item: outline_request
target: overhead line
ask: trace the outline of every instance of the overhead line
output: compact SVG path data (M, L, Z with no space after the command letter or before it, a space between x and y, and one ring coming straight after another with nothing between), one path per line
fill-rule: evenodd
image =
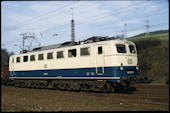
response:
M78 20L76 22L78 22L83 20L88 20L88 19L96 16L99 16L107 13L98 14L94 16L92 16L84 19ZM133 4L133 5L130 5L126 7L134 6L139 4L146 3L146 1L145 2L140 2L141 3ZM110 11L115 11L126 8L125 6L124 8L118 8L118 9L115 9ZM57 27L58 28L58 27L62 27L70 24L70 23L68 23ZM52 28L54 28L53 26ZM147 0L148 1L148 0ZM108 13L108 12L107 12Z
M89 18L91 19L92 17L99 16L107 13L103 13L103 14L98 14L98 15L92 16L85 19L78 20L76 22L77 23L76 25L84 23L91 21L91 20L89 20ZM60 28L61 29L61 27L63 27L68 25L70 25L70 22L67 23L67 24L63 24L63 25L57 26L57 28ZM126 7L135 6L135 5L142 4L142 3L146 3L146 2L141 2L141 3L133 4L133 5L130 5ZM117 13L113 13L114 14L126 13L123 11ZM88 20L84 22L78 23L77 22L82 21L82 20ZM115 12L117 10L126 8L125 6L124 8L119 8L119 9L114 10ZM134 9L127 10L126 12L134 10ZM102 18L107 16L99 17L97 19ZM139 7L135 9L143 8L143 6L142 7ZM49 29L52 29L52 28L57 29L53 27ZM148 7L148 5L144 7ZM110 10L113 11L113 10ZM96 18L95 19L96 20ZM161 2L160 2L161 3ZM93 18L94 19L94 18Z
M127 7L130 7L130 6L135 6L139 4L143 4L143 3L146 3L146 1L143 2L140 2L141 3L133 4L133 5L130 5L123 8L118 8L118 9L115 9L110 11L115 11L120 9L123 9ZM67 24L64 24L57 27L63 27L63 26L66 26L70 24L70 22L68 22ZM107 13L97 14L98 15L92 16L93 17L99 16ZM85 19L82 19L77 21L78 22L83 20L88 20L89 19L89 17ZM69 5L75 4L73 3ZM131 11L132 9L127 11ZM118 13L122 13L123 11ZM103 17L99 17L99 18L103 18ZM84 23L84 22L81 22L81 23ZM66 7L65 5L64 7ZM52 28L54 28L53 26ZM147 0L148 3L148 0ZM87 21L84 21L87 22ZM104 16L104 17L106 17ZM40 15L41 16L41 15ZM90 18L91 18L91 17ZM79 23L78 23L79 24Z
M13 26L12 26L8 28L5 29L10 29L23 24L24 23L35 19L43 16L44 15L46 15L56 11L57 10L59 10L63 8L74 4L78 2L73 2L75 3L72 3L68 5L61 7L56 9L43 14L30 19L22 22Z
M114 22L112 23L117 23L118 22L130 20L141 18L147 17L148 16L152 16L164 13L167 13L165 12L159 12L161 13L157 13L145 16L141 16L133 18L128 19L126 20L126 19ZM59 26L62 27L64 25ZM108 24L110 24L109 22ZM105 25L107 25L106 23ZM70 24L70 23L69 22L69 24ZM80 25L80 24L79 23L79 25Z
M149 16L149 17L152 16L159 15L160 14L167 13L167 11L165 12L156 13L149 15L145 16L141 16L133 18L128 19L126 20L126 19L118 21L112 22L114 23L121 22L121 21L134 20L132 19L143 18ZM95 26L97 27L92 30L99 28L98 27L100 26ZM109 23L107 24L112 24L110 23ZM106 23L105 25L107 25ZM101 26L103 26L102 24ZM121 32L122 32L122 31L121 30Z
M122 13L126 13L123 11L119 12L113 13L114 15ZM138 9L145 7L148 7L148 5L146 6L144 6L136 8L135 9L135 10ZM131 10L126 10L126 12L133 11L134 9L129 9ZM107 16L101 16L103 17L98 17L97 19L102 18ZM84 22L89 22L89 20L88 20ZM84 23L83 21L81 24ZM94 19L96 20L96 18ZM78 24L79 24L79 23L78 22Z
M151 25L151 28L154 28L158 26L164 26L168 23L159 23L161 24L157 24ZM137 27L130 29L127 30L129 31L134 31L138 30L142 28L144 28L144 26L139 26L141 27ZM3 45L1 44L9 45L6 43L11 43L11 42L16 40L17 39L13 40L12 40L8 42L0 44ZM118 33L120 32L121 34L122 31L123 30L119 31L114 31ZM110 34L111 34L111 33L110 32ZM11 46L11 45L10 44L10 46Z
M164 26L168 24L164 22L164 23L157 24L151 25L150 26L151 28L159 26ZM142 27L139 27L128 29L128 31L134 31L139 29L140 28L144 28L145 30L145 26L140 26Z
M167 13L167 12L154 13L154 14L146 15L144 16L143 15L138 17L130 18L130 19L122 19L123 20L116 21L111 23L117 23L117 22L128 21L128 20L134 20L134 19L138 19L138 18L150 17L150 16L155 16L155 15L163 14L163 13ZM76 26L82 25L82 23L76 24ZM63 26L60 26L60 29L63 29L61 27L65 28L64 25ZM105 25L110 24L110 23L105 24ZM85 23L85 22L82 22ZM70 25L70 22L69 25ZM98 27L96 26L96 27ZM103 26L103 25L102 25ZM59 29L59 28L58 28ZM48 34L49 34L49 33Z
M80 23L77 23L76 26L80 25L81 24L87 23L88 22L92 20L88 20ZM66 28L63 26L67 26L65 25L60 25L62 26L58 26L57 29L63 29L60 27L62 27ZM120 12L118 13L114 13L117 14L123 13L125 12ZM133 19L138 19L136 17ZM66 24L69 25L70 25L70 23ZM104 18L102 17L100 17L100 18ZM127 10L130 11L132 10ZM98 18L97 19L99 19L99 16ZM132 19L127 19L130 20ZM115 23L118 21L114 22ZM146 7L148 7L147 5ZM141 6L140 8L142 8ZM103 16L105 17L107 16ZM144 17L146 17L145 15ZM139 16L138 18L140 18ZM95 19L96 21L96 17ZM121 19L120 21L122 21ZM108 24L110 24L109 22ZM52 29L51 27L50 29ZM56 29L55 27L54 29ZM159 14L160 14L160 13L159 12ZM149 15L148 14L148 16L149 16ZM150 16L151 16L151 15L150 14ZM123 21L124 21L124 20L123 19ZM126 19L126 21L127 21L127 20ZM77 21L76 20L76 22L77 22ZM106 24L105 23L105 25L106 25Z
M91 18L97 16L97 15L96 15L94 16L92 16L85 19L83 19L76 21L76 26L80 24L85 23L91 21L91 19L93 19L95 18ZM56 27L59 28L61 29L61 27L66 26L71 24L69 23ZM118 12L114 13L113 14L117 15L115 14L126 13L123 11L120 12L116 13ZM86 20L88 21L77 23L82 20ZM95 20L100 18L107 17L105 16L96 18L95 19ZM131 10L127 10L126 12L129 11L135 10L133 9L129 9ZM141 2L140 4L143 3L147 3L145 2ZM57 28L52 27L52 28L49 28L51 29L54 28L55 29ZM133 5L130 5L126 7L132 6ZM134 5L133 3L134 6L139 4L140 3ZM145 6L145 7L149 7L147 6L149 5ZM144 8L142 7L144 6L140 7L140 8ZM101 15L105 14L103 13L104 14L100 14ZM121 9L123 8L118 8ZM139 9L138 7L137 9ZM160 1L160 3L161 3L161 2ZM117 10L118 10L118 9L117 8ZM112 9L112 11L113 11L113 10ZM115 10L114 9L114 11L115 11ZM99 16L99 13L98 15ZM90 20L89 19L90 17Z
M30 19L30 20L25 21L21 23L19 25L17 24L17 25L11 26L15 28L15 26L17 27L17 26L19 27L19 26L22 26L28 23L28 21L30 21L33 20L34 18ZM55 10L57 10L57 9L48 12L39 16L40 16L34 17L37 18L43 16L43 15L47 15L47 13L48 13L49 16L49 13L52 13L55 12ZM72 5L75 4L75 3L73 3L66 6L64 6L58 9L60 9L68 6L70 6ZM76 8L85 4L81 4L75 7ZM8 29L8 28L5 28L5 29ZM14 28L9 29L10 30ZM65 11L64 9L63 11ZM37 19L36 21L38 21ZM26 22L26 23L23 23ZM35 22L35 20L34 21ZM77 2L76 3L77 3Z
M142 2L135 4L130 5L125 7L112 10L109 11L115 11L124 9L129 7L134 6L141 4L146 3L146 1L144 2ZM106 13L101 13L103 14L99 14L89 17L88 16L88 20L90 18L91 18L105 14L108 14ZM86 19L77 20L79 21L86 20L87 18L86 17ZM149 0L147 0L147 1L148 1Z
M34 19L50 13L56 11L57 9L47 12L48 13L42 14L43 15L38 16L23 22L21 22L20 24L15 25L9 28L5 28L9 30L11 30L12 28L15 28L15 26L19 26L23 24L24 25L24 22L28 23L28 21L34 20ZM115 9L110 11L116 11L117 10L123 9L127 7L130 7L130 6L135 6L135 5L142 4L142 3L146 3L146 1L143 2L140 2L141 3L133 4L133 5L130 5L123 8L118 8L118 9ZM99 16L105 14L105 13L102 13L102 14L97 14L98 15L92 16L92 17ZM73 3L63 7L66 7L75 4L75 3ZM68 25L69 23L61 25L62 26ZM77 21L82 21L82 20L86 20L87 18L86 19L82 19ZM62 7L58 9L64 8ZM80 4L79 6L81 6ZM148 0L147 0L148 1ZM77 2L76 2L77 3ZM89 17L88 17L89 18ZM90 17L91 18L91 17ZM60 26L59 27L60 27Z
M59 27L67 26L65 24L60 26ZM135 18L129 19L128 20L131 20L136 19L136 16ZM84 23L83 21L82 23L78 23L80 24ZM151 15L146 15L149 16L153 16ZM142 17L137 17L137 18L141 18ZM152 15L156 15L158 14L154 14ZM68 23L69 25L71 24L69 23ZM162 13L157 13L160 14ZM145 17L147 16L142 16ZM123 21L125 20L120 20ZM114 23L115 23L115 22L114 21ZM110 23L109 22L109 24L110 24ZM126 21L127 21L127 20L126 20Z

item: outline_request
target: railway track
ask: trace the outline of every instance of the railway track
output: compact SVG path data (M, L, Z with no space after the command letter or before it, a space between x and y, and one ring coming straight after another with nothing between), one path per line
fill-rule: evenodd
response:
M115 95L114 96L112 95L109 97L108 96L104 97L105 96L101 97L94 97L96 96L90 97L86 97L76 96L62 95L57 95L59 96L63 96L75 98L79 98L92 99L103 100L107 101L111 101L111 102L115 101L119 103L123 102L132 103L138 103L145 104L158 105L164 105L169 106L169 103L164 103L156 102L152 102L138 101L131 101L133 100L130 101L119 98L117 98L113 100L107 99L108 98L113 98Z
M141 111L147 110L152 111L165 111L169 110L169 101L165 98L161 98L156 96L156 97L151 95L148 97L146 96L147 94L143 92L141 92L142 95L139 94L141 93L125 94L127 93L109 93L111 94L103 93L85 92L78 92L60 91L56 90L56 93L53 94L52 97L63 98L64 98L67 100L74 100L74 102L79 103L81 104L82 102L85 104L92 106L96 105L103 106L110 108L110 111L124 111L125 109L129 111L136 111L134 110ZM17 104L18 109L23 108L24 111L45 111L49 111L49 110L37 108L35 106L33 109L29 109L30 107L31 106L21 107L26 105L23 105ZM40 89L34 89L34 92L32 92L33 95L42 94L44 90L51 92L55 92L55 90L44 89L45 90ZM28 88L23 88L23 90L27 90L27 89ZM28 89L28 90L32 90L33 89ZM16 89L20 89L22 88L18 88ZM39 93L36 91L40 91ZM152 92L154 95L156 94ZM159 96L161 94L160 92ZM135 98L138 97L140 98ZM163 94L164 96L164 93ZM140 99L141 98L143 99ZM148 100L145 100L146 99ZM157 99L159 100L156 100ZM153 101L154 100L156 101Z
M95 104L107 106L113 107L113 106L118 110L116 107L122 107L122 108L126 107L131 109L140 110L147 110L162 111L166 111L166 109L161 109L156 106L147 108L148 103L150 105L168 106L167 107L170 105L167 103L160 103L152 102L136 101L129 101L121 99L116 99L112 100L101 97L89 97L75 96L65 95L61 95L57 94L56 96L60 97L62 96L63 98L63 96L67 98L75 98L75 100L73 101L80 102L82 101L76 100L78 98L85 99L86 101L90 101L90 103L87 103L93 105ZM9 104L2 104L2 106L7 106L11 108L11 106L14 110L11 111L24 111L28 112L39 111L42 109L38 108L30 108L30 106L24 107L22 107L24 106L19 104L13 105L12 105L8 103ZM141 107L137 107L138 105L136 104L141 104L138 106L143 106ZM135 106L131 107L133 106L130 104L135 104ZM43 111L49 111L44 109L43 109ZM102 102L102 101L106 101L107 103Z
M20 111L25 112L30 112L37 111L35 110L21 106L16 105L9 103L11 104L7 103L1 103L1 108L3 108L2 112L5 112L3 111L8 112L17 112L19 111L22 112Z
M144 92L136 92L133 94L140 94L153 95L162 95L160 96L165 95L169 95L169 93L156 93Z

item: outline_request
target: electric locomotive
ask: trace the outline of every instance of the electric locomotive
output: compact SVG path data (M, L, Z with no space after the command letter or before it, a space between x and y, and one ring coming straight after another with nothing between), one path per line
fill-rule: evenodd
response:
M139 73L139 68L137 52L136 47L134 42L123 40L110 39L107 37L92 37L88 39L83 41L75 42L72 41L63 43L46 46L41 47L33 49L32 51L23 53L23 54L11 56L9 60L9 79L13 80L13 85L21 87L42 88L48 88L66 90L71 90L94 91L101 91L114 92L116 87L119 86L122 88L128 87L132 81L129 80L135 79Z

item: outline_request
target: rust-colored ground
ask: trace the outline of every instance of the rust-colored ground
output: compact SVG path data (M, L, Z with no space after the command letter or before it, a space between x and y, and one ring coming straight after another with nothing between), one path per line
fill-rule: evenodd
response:
M131 94L127 93L111 93L109 94L105 93L83 92L74 92L62 91L46 89L39 89L19 88L11 86L1 86L1 111L4 112L8 111L7 112L11 111L12 112L17 111L21 112L26 111L169 111L169 85L161 85L141 84L140 84L135 85L135 86L137 90Z

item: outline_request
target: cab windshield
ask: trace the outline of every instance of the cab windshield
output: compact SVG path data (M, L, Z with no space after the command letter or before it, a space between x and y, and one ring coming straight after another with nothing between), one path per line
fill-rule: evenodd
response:
M126 53L126 48L124 44L118 44L116 45L117 49L117 52L120 53Z
M135 54L136 53L134 45L129 45L129 47L130 53Z

